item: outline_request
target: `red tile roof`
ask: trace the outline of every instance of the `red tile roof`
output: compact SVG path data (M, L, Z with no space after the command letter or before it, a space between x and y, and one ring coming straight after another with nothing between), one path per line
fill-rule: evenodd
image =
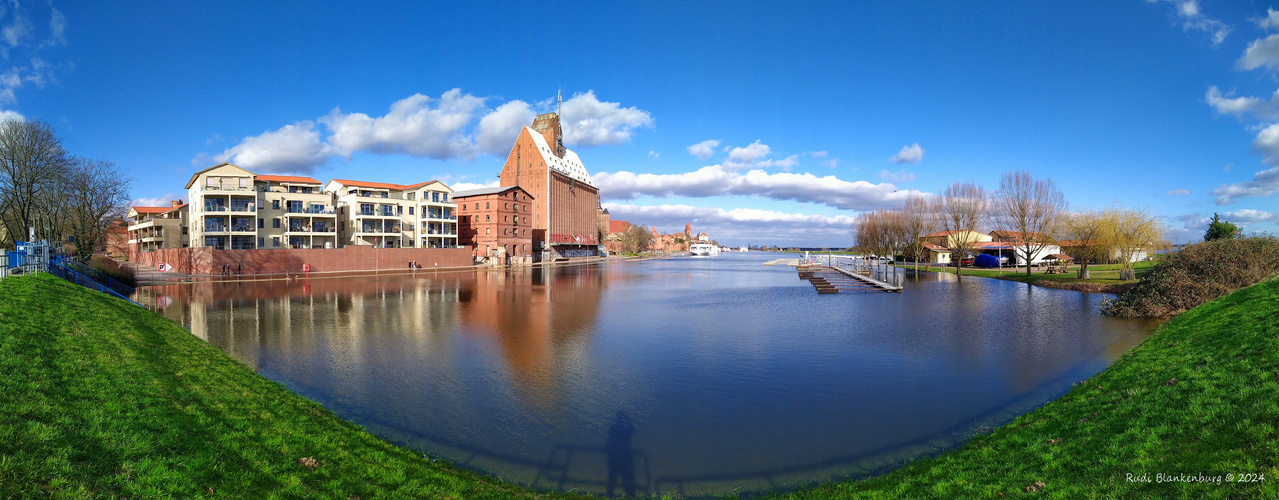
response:
M629 222L625 221L617 220L610 220L610 224L609 228L610 234L613 234L625 232L630 226Z
M347 186L356 187L362 187L380 189L400 190L401 191L415 189L437 181L433 180L410 185L405 185L373 182L339 179L333 179L333 181L341 183Z
M140 214L159 214L166 213L173 210L179 209L187 205L186 203L176 206L154 207L131 207L132 210Z
M310 177L296 176L264 175L256 175L255 180L270 182L286 182L301 183L320 184L319 180Z

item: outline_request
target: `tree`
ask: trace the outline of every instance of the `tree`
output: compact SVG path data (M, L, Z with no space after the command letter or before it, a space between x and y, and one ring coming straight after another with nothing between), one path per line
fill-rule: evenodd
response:
M1157 218L1147 213L1145 209L1127 209L1118 204L1108 207L1105 213L1114 251L1118 255L1122 268L1119 279L1128 280L1136 279L1133 269L1135 257L1140 251L1153 249L1164 241L1162 226Z
M963 182L950 184L940 199L936 200L935 207L940 227L947 232L946 245L951 254L952 260L956 262L970 254L976 242L974 233L988 219L989 201L983 188L975 183ZM956 275L960 275L963 266L956 265Z
M1004 173L1001 177L1000 188L993 200L995 209L1002 225L1018 233L1013 247L1021 250L1028 263L1032 262L1050 242L1057 231L1060 218L1068 206L1067 201L1052 179L1035 179L1028 172L1020 171ZM1031 267L1027 264L1026 273L1031 275Z
M1221 239L1232 239L1240 232L1237 226L1227 221L1221 221L1218 214L1214 212L1214 216L1204 236L1204 241L1211 241Z
M631 225L622 235L623 250L628 253L640 253L648 251L653 241L652 235L649 229L643 227L638 225Z
M65 183L62 194L66 202L66 214L70 232L75 238L76 258L87 261L92 255L94 249L104 243L111 224L125 213L125 205L130 201L129 188L131 181L113 162L76 158L71 163L64 177Z
M0 211L7 234L13 240L28 238L30 229L35 226L37 217L44 216L42 221L50 229L59 221L41 213L40 207L54 197L62 172L69 163L69 158L49 124L41 121L10 120L0 121ZM52 234L40 234L41 237L52 237Z
M1063 239L1071 240L1073 249L1072 256L1080 265L1078 277L1082 279L1089 279L1088 265L1094 260L1100 261L1109 255L1113 246L1109 223L1104 213L1090 210L1082 210L1077 212L1065 214L1060 233Z
M937 223L937 218L928 201L922 194L912 193L908 197L901 211L901 222L903 235L906 240L904 248L914 259L916 272L918 268L919 256L924 253L924 249L922 238L926 235L936 231Z

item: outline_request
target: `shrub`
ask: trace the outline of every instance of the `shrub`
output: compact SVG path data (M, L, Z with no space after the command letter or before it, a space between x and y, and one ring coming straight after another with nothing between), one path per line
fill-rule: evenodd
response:
M1220 239L1185 246L1181 251L1165 256L1155 268L1130 290L1116 300L1105 303L1102 308L1105 313L1122 317L1168 317L1190 309L1231 292L1263 281L1279 273L1279 238L1271 236L1236 239Z
M137 282L135 274L132 268L122 265L113 259L102 255L94 255L88 263L91 267L123 284L136 288Z

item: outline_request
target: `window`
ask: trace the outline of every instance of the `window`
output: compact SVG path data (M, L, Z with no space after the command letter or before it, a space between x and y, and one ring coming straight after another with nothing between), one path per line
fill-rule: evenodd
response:
M264 246L264 238L260 237L258 238L257 239L257 246L260 248Z
M217 187L219 184L217 177L210 176L206 178L206 188L210 188Z
M257 221L258 222L257 227L260 228L264 228L264 219L262 218L258 218ZM258 246L262 246L260 242Z
M313 192L313 188L311 187L302 187L301 189L303 194L312 194Z
M491 217L490 215L486 215L485 217L485 221L488 222L489 222Z
M384 198L389 198L389 192L381 192L381 197Z
M445 203L449 202L449 194L447 193L441 193L441 202Z
M526 225L528 222L528 218L526 216L523 219L523 221Z
M275 247L279 247L280 245L280 240L278 236L273 236L272 239L272 246Z
M506 203L504 207L505 210L510 210L510 204L508 203Z
M490 203L488 202L485 203L485 208L487 209L491 208Z
M414 207L409 207L409 215L414 215Z
M491 233L491 228L486 228L486 232L485 234L487 235Z
M261 210L262 209L264 208L264 200L260 199L258 199L257 202L257 209Z
M273 221L273 228L280 228L280 219L278 218L274 218Z
M241 177L243 178L239 178L239 186L242 190L247 188L249 179L247 178Z
M439 202L439 192L432 192L432 202Z
M345 222L340 222L340 229L341 231L345 231Z
M272 200L272 209L276 210L280 209L280 200Z
M398 204L396 208L397 214L398 215L402 215L403 213L403 206L398 206Z
M517 202L514 206L514 210L518 212L519 210L519 205Z
M296 186L289 186L288 188L288 192L291 193L297 193L298 191L298 187Z

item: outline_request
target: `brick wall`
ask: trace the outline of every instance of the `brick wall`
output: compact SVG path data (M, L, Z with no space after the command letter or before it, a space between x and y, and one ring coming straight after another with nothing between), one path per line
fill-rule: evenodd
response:
M472 248L431 249L415 248L376 248L364 246L351 246L337 249L284 249L216 250L208 247L155 250L151 252L137 253L134 260L143 266L154 266L163 261L174 267L176 272L192 274L219 274L223 265L230 265L234 271L242 267L244 274L302 273L303 264L310 264L312 272L360 271L408 269L409 262L414 261L422 268L472 266Z

